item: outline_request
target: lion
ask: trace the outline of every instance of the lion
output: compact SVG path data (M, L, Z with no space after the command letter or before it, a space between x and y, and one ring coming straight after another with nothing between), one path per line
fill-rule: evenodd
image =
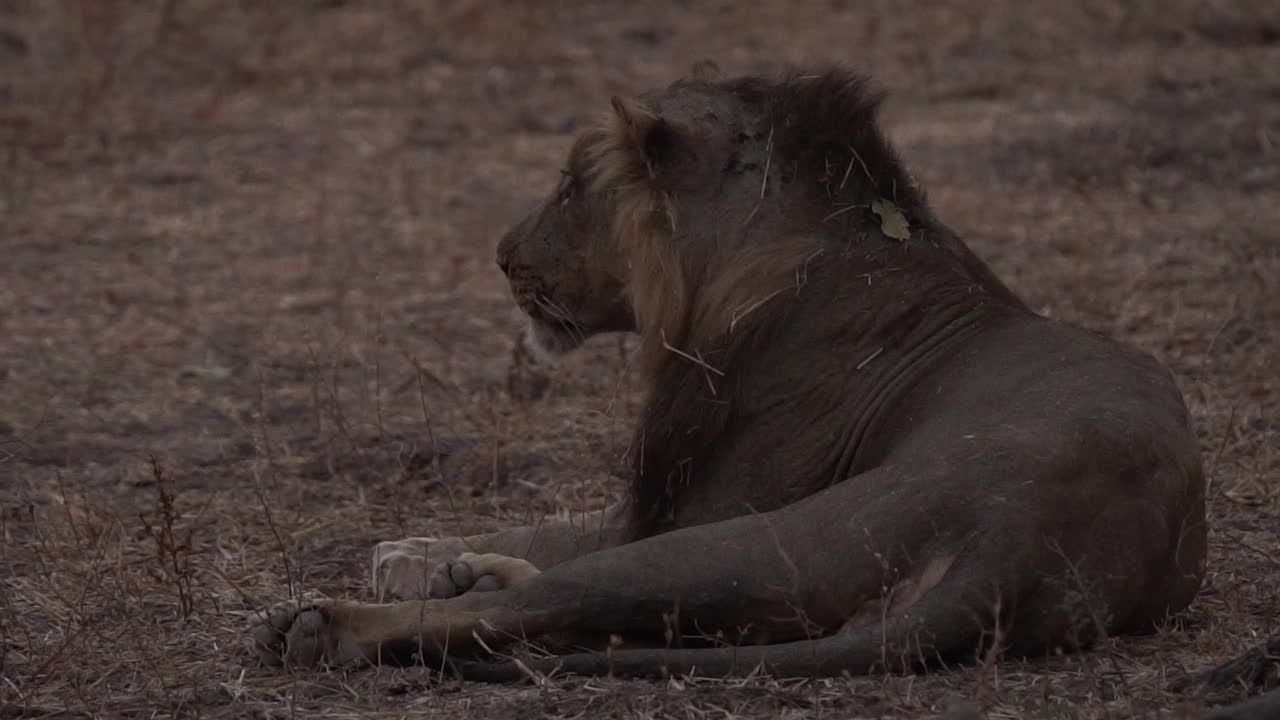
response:
M638 333L636 360L647 394L630 453L626 500L583 518L454 539L415 538L378 544L371 561L376 603L331 600L282 606L253 632L258 653L269 663L295 665L424 661L443 663L468 679L510 681L538 673L725 676L763 670L777 676L822 676L922 669L999 652L1023 657L1086 648L1103 636L1152 630L1189 604L1200 588L1206 557L1205 483L1198 444L1172 374L1149 355L1032 311L934 214L877 124L881 94L862 76L834 66L765 77L697 74L636 98L614 97L603 120L575 138L556 188L497 247L497 261L529 323L527 340L540 354L562 356L600 333ZM551 643L550 657L500 655L523 638Z

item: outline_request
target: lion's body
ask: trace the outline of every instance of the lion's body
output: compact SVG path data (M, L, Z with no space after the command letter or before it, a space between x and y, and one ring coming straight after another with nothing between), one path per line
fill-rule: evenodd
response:
M565 656L544 663L580 672L747 671L762 662L780 674L859 672L972 654L995 638L1011 652L1034 653L1086 644L1100 635L1152 627L1189 604L1199 587L1205 554L1204 487L1199 455L1184 404L1168 372L1145 354L1030 312L930 211L874 125L875 101L856 79L835 71L782 80L686 81L633 102L616 101L610 122L579 139L558 192L501 243L499 259L543 349L564 353L597 332L636 330L650 396L632 448L633 478L628 503L581 526L550 525L443 543L385 543L374 555L375 584L389 595L457 597L374 606L339 604L324 608L313 638L291 614L263 645L298 660L358 658L415 638L439 645L480 633L492 644L512 634L613 633L628 641L662 640L664 631L717 634L744 647L635 650ZM493 560L474 560L458 582L428 580L463 550L526 558L542 572ZM496 593L465 592L472 573L491 573L507 586ZM475 677L515 678L512 666L476 664L463 670Z

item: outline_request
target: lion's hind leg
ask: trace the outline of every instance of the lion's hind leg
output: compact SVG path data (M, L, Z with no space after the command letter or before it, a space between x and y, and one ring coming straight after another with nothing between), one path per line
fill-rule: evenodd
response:
M529 568L544 570L577 557L622 543L625 536L623 528L624 505L616 504L604 510L575 515L566 520L549 520L532 526L518 527L478 535L445 538L417 537L376 543L371 556L370 583L378 602L400 600L447 599L473 589L488 590L498 589L530 576ZM504 563L502 571L493 573L505 581L496 585L490 578L474 588L468 582L457 582L451 575L453 566L467 553L502 556L524 562L520 572L512 563ZM457 580L468 580L465 575Z
M953 562L953 558L943 557L925 563L919 579L903 586L904 597L886 597L886 615L874 618L863 612L854 616L837 632L829 636L778 644L686 649L617 649L610 653L582 653L514 663L464 662L455 667L467 680L509 682L529 678L528 672L649 677L690 674L718 677L744 675L759 669L778 677L807 677L853 675L916 670L978 655L997 634L999 605L990 589L1001 582L981 571L974 562Z
M432 586L438 590L432 596L439 597L450 597L467 592L488 592L500 590L539 574L539 569L526 560L493 553L464 553L452 561L441 565L432 581ZM454 592L449 593L444 589L446 584L452 585Z
M447 599L469 592L496 591L538 574L540 570L527 560L498 553L448 552L434 556L418 549L418 543L433 542L426 539L412 538L406 540L380 543L375 547L371 564L372 585L378 602L399 599Z

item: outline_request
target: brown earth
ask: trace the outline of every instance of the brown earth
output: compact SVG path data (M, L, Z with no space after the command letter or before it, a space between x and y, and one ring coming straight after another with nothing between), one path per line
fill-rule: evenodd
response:
M723 2L500 2L0 0L0 716L291 715L306 717L930 717L961 696L998 718L1124 717L1197 705L1197 697L1166 690L1168 681L1236 655L1280 629L1280 229L1280 3L1216 1ZM600 337L545 379L511 363L519 319L491 257L499 234L555 179L571 133L605 108L610 93L635 93L673 79L704 56L736 74L803 60L842 60L869 71L891 92L884 123L940 212L1011 285L1045 313L1115 335L1155 354L1174 369L1193 411L1211 481L1211 570L1195 606L1156 635L1107 639L1095 652L1031 661L1003 659L926 676L834 680L617 682L554 678L540 688L459 684L428 668L276 673L250 663L243 638L257 609L298 591L367 598L367 550L378 539L490 529L560 509L596 507L621 488L614 477L639 400L624 340Z

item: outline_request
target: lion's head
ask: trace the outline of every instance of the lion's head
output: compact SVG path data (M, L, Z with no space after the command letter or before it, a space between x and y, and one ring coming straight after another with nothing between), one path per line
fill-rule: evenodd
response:
M555 190L531 214L512 228L504 237L498 247L498 264L509 280L515 300L530 320L528 337L533 348L550 355L560 355L573 349L596 333L634 330L635 323L625 291L624 270L611 246L611 208L605 194L592 187L588 150L599 138L589 133L576 141Z
M797 275L832 237L848 236L852 227L876 223L867 203L876 198L890 198L908 215L925 212L912 184L874 124L879 95L865 91L863 78L835 70L771 80L753 77L730 79L709 78L703 69L693 77L635 99L614 98L604 121L581 134L572 146L560 183L539 208L502 238L497 261L510 280L515 299L530 318L533 345L554 354L566 353L597 332L639 330L642 365L672 351L692 353L716 336L734 330L778 294L797 285Z

